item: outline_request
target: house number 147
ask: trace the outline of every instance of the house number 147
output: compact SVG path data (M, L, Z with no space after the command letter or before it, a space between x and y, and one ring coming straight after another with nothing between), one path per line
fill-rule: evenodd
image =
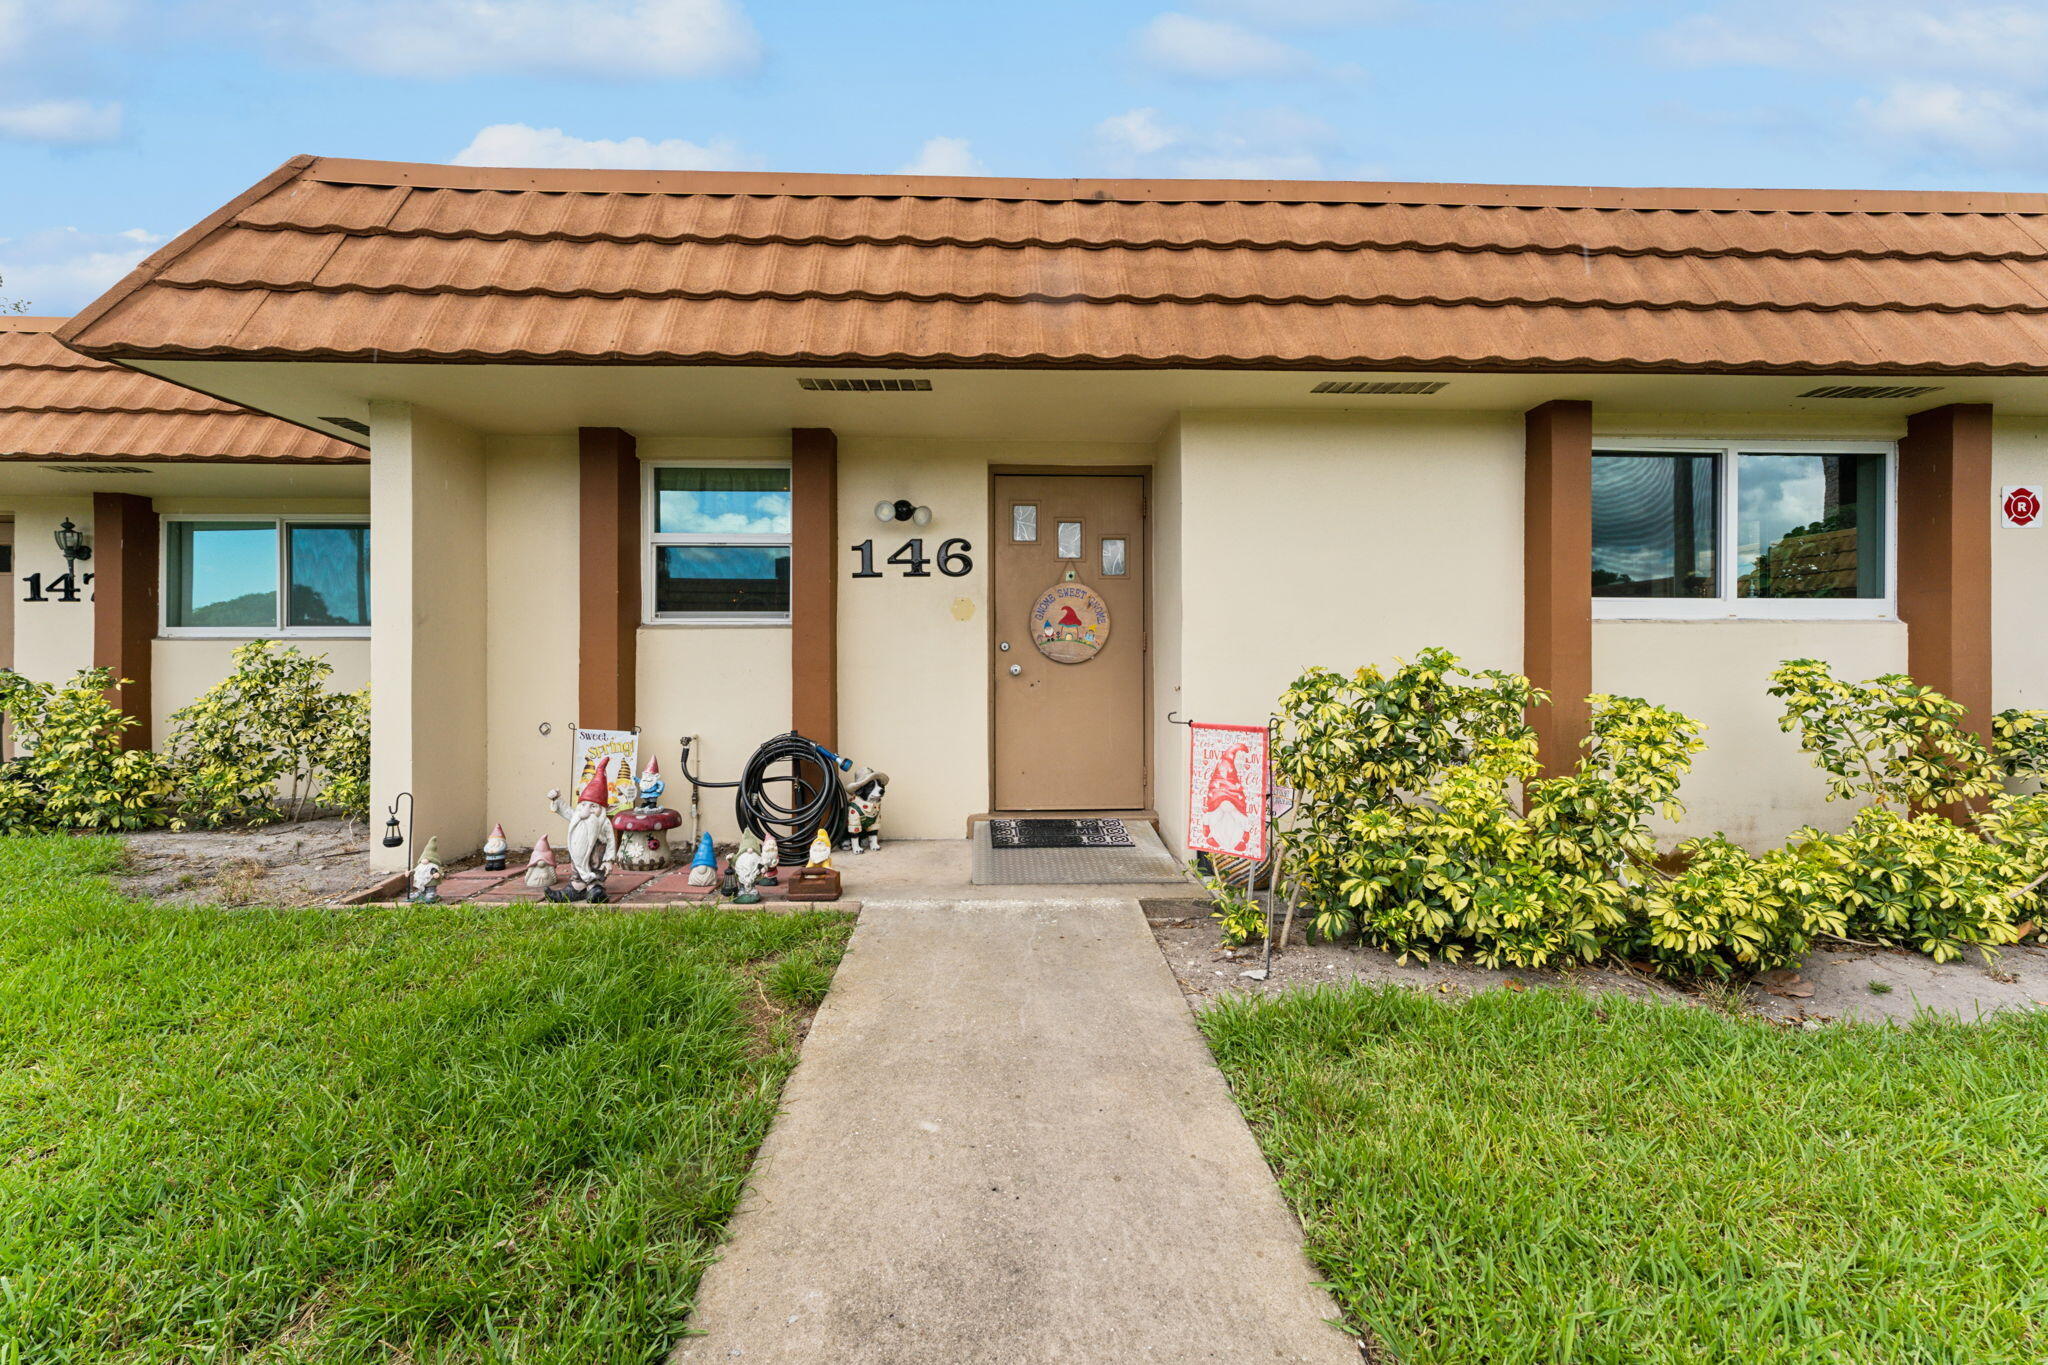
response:
M935 559L926 555L923 538L912 538L887 557L886 563L899 566L904 577L918 578L931 576L930 566L935 563L941 575L959 578L973 571L972 544L964 538L950 538L940 544ZM859 567L851 576L856 579L882 578L886 575L875 567L873 539L868 539L849 547L859 560Z

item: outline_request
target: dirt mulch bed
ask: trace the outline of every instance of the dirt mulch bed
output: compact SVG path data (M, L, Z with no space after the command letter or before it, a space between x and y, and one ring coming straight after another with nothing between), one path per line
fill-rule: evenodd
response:
M169 903L192 904L297 906L335 903L371 887L386 875L371 869L367 828L337 819L323 819L249 829L146 831L123 835L128 849L127 871L113 880L126 895Z
M1164 956L1192 1007L1230 994L1268 994L1350 982L1392 983L1453 997L1492 989L1565 988L1742 1010L1783 1024L1814 1026L1845 1020L1907 1022L1923 1012L1969 1021L2005 1009L2048 1008L2048 949L2034 942L2006 948L1988 963L1975 954L1941 965L1914 951L1843 944L1819 949L1797 970L1769 972L1734 989L1690 989L1616 965L1590 965L1570 972L1495 970L1467 964L1400 964L1389 953L1355 944L1305 943L1300 923L1264 981L1245 975L1260 968L1261 946L1225 949L1204 901L1184 899L1144 901L1145 911Z

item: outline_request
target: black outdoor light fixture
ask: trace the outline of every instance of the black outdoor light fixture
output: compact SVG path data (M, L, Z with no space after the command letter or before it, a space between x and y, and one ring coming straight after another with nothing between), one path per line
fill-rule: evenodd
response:
M90 560L93 551L85 542L85 536L67 516L54 533L54 538L68 569L75 561Z
M875 515L880 522L912 522L920 526L929 525L933 511L927 506L917 505L906 499L879 502L875 508Z
M402 791L387 808L387 819L381 845L387 848L396 848L404 845L407 849L407 866L411 866L411 851L413 819L415 812L413 794L409 791ZM400 802L404 802L407 810L403 836L401 835L398 808Z

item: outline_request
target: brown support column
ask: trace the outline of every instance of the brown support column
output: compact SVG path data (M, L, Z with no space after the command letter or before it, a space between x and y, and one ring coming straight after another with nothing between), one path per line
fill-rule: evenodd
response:
M159 624L159 523L150 498L138 494L97 492L93 496L92 559L79 566L79 573L93 573L93 666L111 670L117 682L108 699L140 723L122 732L121 745L129 750L152 747L152 644Z
M1586 699L1592 690L1591 569L1591 403L1580 400L1553 400L1531 410L1525 415L1524 634L1524 671L1536 685L1550 692L1552 701L1531 713L1545 772L1569 771L1588 732L1590 714Z
M618 428L579 428L580 496L579 543L580 602L577 724L585 728L630 729L636 722L637 633L641 612L639 563L642 534L640 511L640 473L634 436Z
M837 440L832 429L796 428L791 431L792 551L792 711L794 728L807 738L830 749L837 750Z
M1916 681L1965 704L1965 725L1987 737L1992 707L1991 545L1992 487L1992 407L1987 404L1953 404L1912 415L1898 451L1898 612L1908 628L1908 671Z

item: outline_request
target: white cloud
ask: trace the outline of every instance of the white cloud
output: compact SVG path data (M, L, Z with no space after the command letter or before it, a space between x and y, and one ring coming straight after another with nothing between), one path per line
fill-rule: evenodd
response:
M1897 82L1880 97L1860 101L1856 109L1871 133L1927 156L1986 164L2048 166L2048 105L2003 91L1965 88L1937 82Z
M1181 137L1179 132L1164 125L1156 108L1138 108L1104 119L1096 126L1095 135L1111 152L1129 155L1144 156L1163 150Z
M1161 13L1138 32L1137 45L1140 56L1151 65L1174 74L1212 80L1281 76L1307 71L1314 65L1308 54L1285 43L1227 20L1211 19L1175 12Z
M58 145L79 145L112 141L120 135L122 124L122 106L118 103L96 104L82 100L50 100L32 104L0 108L0 138Z
M1184 129L1163 123L1156 108L1139 108L1106 118L1095 126L1095 138L1105 161L1114 173L1219 179L1315 179L1326 174L1326 154L1338 142L1335 130L1318 118L1285 107L1229 114L1220 125L1207 129Z
M758 34L734 0L338 0L280 5L271 0L236 0L230 17L260 28L298 58L394 76L438 78L488 73L570 74L608 79L713 75L751 67L761 55Z
M33 311L49 314L72 313L106 291L166 238L138 227L111 233L88 233L74 227L61 227L0 240L0 278L5 278L7 295L27 302Z
M1687 16L1658 33L1656 43L1669 58L1690 65L1745 65L1840 71L1844 66L1889 75L1964 74L2025 82L2037 81L2048 60L2048 4L1930 4L1904 0L1865 0L1854 4L1831 0L1738 0L1714 10Z
M944 136L935 136L924 141L916 158L902 169L904 174L963 177L987 175L986 167L973 155L968 139Z
M577 138L558 128L536 128L520 122L486 126L452 160L454 164L475 166L674 170L679 169L724 170L752 168L756 163L731 142L722 139L701 145L681 138L656 140L638 136L615 140Z
M1270 25L1310 28L1340 27L1373 22L1402 15L1412 9L1408 0L1203 0L1201 7L1210 12L1227 14Z
M104 35L113 31L129 16L130 5L122 0L5 0L0 0L0 64L33 56L36 45L47 40Z

